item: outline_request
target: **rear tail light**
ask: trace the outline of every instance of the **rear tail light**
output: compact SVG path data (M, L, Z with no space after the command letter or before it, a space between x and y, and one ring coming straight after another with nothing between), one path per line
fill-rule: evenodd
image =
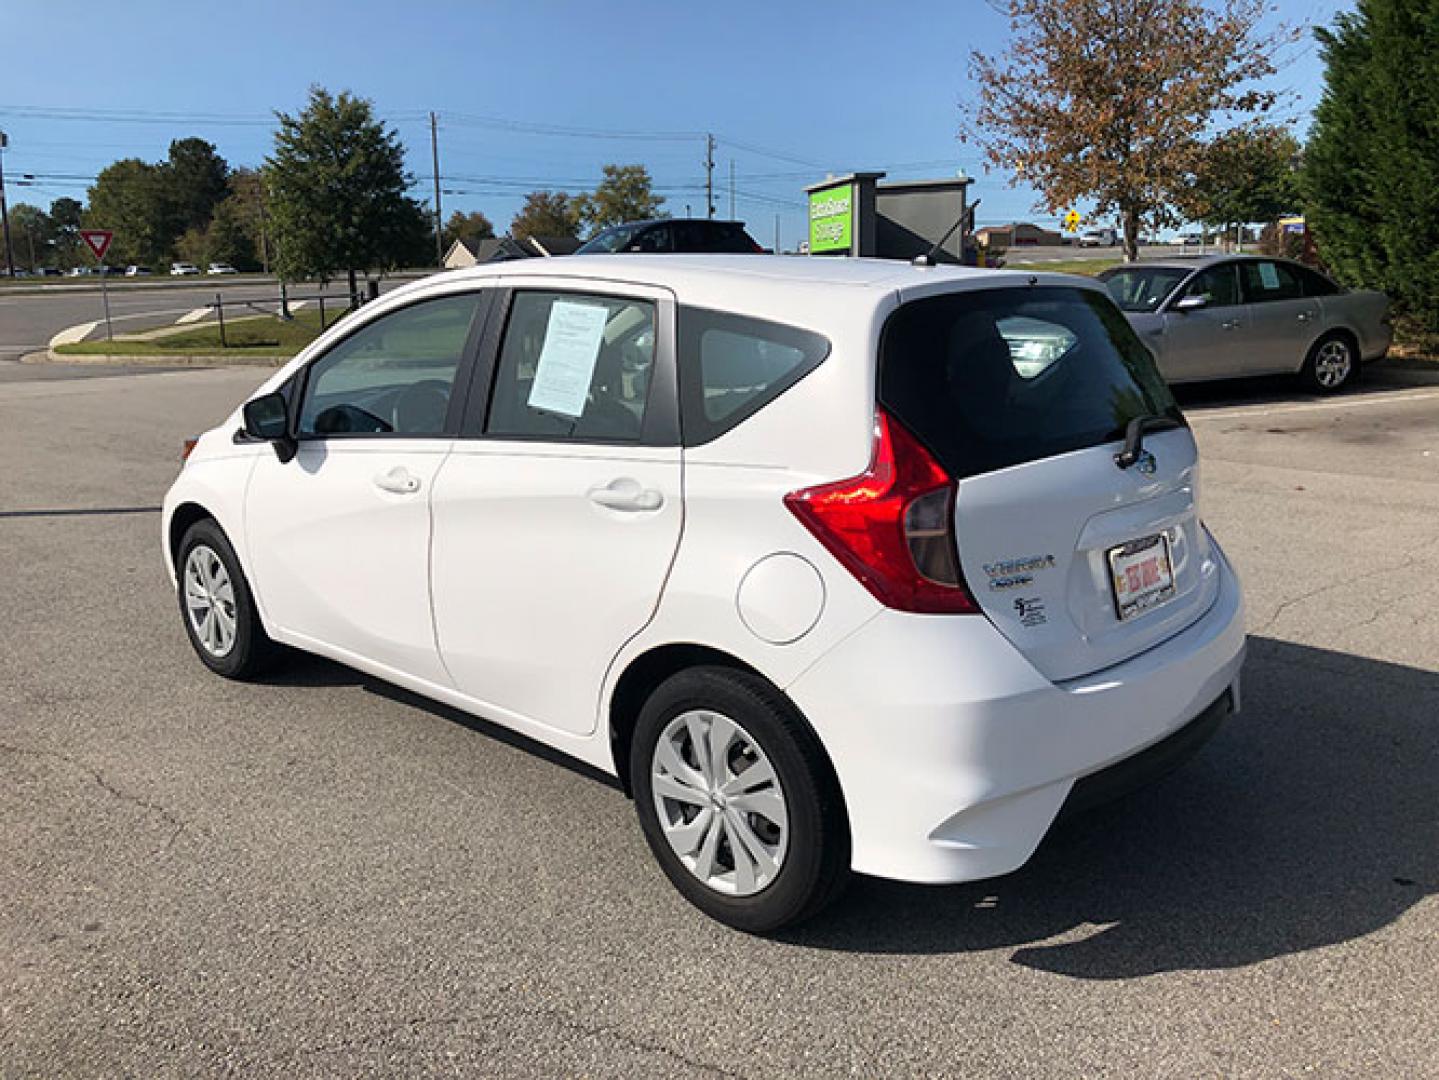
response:
M890 608L917 613L976 613L980 610L964 581L959 566L954 530L955 484L917 439L883 410L877 412L872 462L865 472L853 478L796 491L784 497L787 506L815 536L876 598Z
M198 442L198 438L188 438L183 440L182 444L181 459L182 464L188 460L195 448Z

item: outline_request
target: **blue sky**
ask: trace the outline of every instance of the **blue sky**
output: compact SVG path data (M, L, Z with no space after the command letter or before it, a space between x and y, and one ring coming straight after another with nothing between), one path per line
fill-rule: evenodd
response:
M961 168L977 178L981 222L1037 219L1032 192L1008 187L1005 173L985 173L978 149L958 142L959 104L973 92L966 72L968 50L1001 51L1009 35L1005 21L982 0L787 3L740 0L708 5L624 1L559 3L550 0L275 2L5 0L6 60L0 94L0 128L11 136L4 162L10 201L48 202L59 195L83 196L86 178L117 157L161 159L171 139L194 135L209 139L232 164L258 165L270 147L272 110L296 111L313 82L367 96L402 135L417 179L431 175L427 112L439 114L444 211L482 209L502 231L528 189L593 187L605 162L647 164L674 215L704 215L703 132L715 133L718 213L729 216L729 162L735 162L736 213L765 244L773 241L777 214L785 247L799 239L804 224L802 187L831 173L876 167L899 179L949 176ZM1276 80L1295 92L1301 122L1317 99L1323 69L1307 35ZM1278 20L1323 24L1348 5L1338 0L1277 0ZM28 187L13 183L24 172L44 177Z

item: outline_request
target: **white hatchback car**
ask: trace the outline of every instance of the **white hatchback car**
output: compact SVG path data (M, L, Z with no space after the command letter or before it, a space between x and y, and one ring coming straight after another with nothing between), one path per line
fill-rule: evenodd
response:
M163 540L186 631L201 660L219 675L247 677L285 645L324 655L494 721L615 775L635 800L644 834L669 879L699 908L734 927L765 932L813 914L853 871L916 882L954 882L1003 874L1024 864L1059 814L1176 762L1236 708L1244 638L1240 585L1198 516L1196 445L1148 353L1100 284L1068 277L811 257L599 255L479 267L402 286L333 327L195 446L164 504Z

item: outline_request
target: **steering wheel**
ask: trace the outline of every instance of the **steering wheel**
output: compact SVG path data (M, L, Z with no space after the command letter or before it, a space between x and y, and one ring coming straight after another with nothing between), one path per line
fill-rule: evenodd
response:
M443 431L449 404L450 388L448 383L439 379L428 379L416 383L404 389L395 400L392 410L393 431L400 434L438 434Z

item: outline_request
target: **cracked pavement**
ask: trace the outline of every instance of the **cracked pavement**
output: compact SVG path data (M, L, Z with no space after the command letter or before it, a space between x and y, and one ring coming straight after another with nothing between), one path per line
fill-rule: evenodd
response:
M858 880L835 910L778 941L744 937L707 922L677 897L651 862L627 801L609 784L493 727L320 660L294 663L266 685L235 685L209 676L190 655L158 556L155 507L176 468L180 440L219 419L265 373L233 371L0 378L0 939L0 1077L297 1075L656 1076L1439 1076L1439 403L1439 377L1394 368L1374 373L1364 393L1315 404L1284 383L1190 391L1183 396L1204 455L1203 514L1244 576L1253 631L1241 713L1198 758L1158 785L1063 827L1018 874L946 889Z

